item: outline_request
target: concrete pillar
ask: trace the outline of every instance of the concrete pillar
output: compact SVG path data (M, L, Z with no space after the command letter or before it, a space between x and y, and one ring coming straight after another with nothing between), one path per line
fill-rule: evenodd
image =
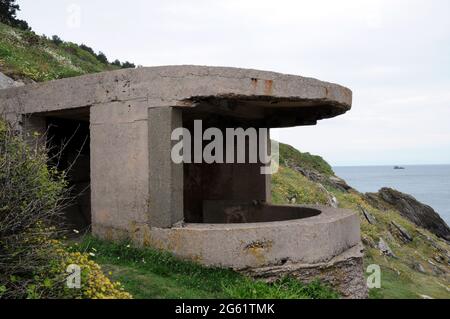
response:
M92 225L93 233L104 237L109 232L115 230L122 230L131 232L140 224L145 225L148 221L148 142L147 103L135 101L133 102L114 102L95 105L90 110L91 189L92 219Z
M176 142L171 142L171 134L174 128L182 127L182 112L178 109L163 107L165 108L150 108L148 111L148 141L149 163L149 226L154 227L167 228L178 222L183 220L183 164L175 164L171 158L171 151L172 147Z

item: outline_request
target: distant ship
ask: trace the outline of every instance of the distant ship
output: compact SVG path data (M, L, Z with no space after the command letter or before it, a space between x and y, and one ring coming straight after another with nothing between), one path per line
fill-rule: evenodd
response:
M406 168L399 166L394 166L394 169L398 170L402 170Z

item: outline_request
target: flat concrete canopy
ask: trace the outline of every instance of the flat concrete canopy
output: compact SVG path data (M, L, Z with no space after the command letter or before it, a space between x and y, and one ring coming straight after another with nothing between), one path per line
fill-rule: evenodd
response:
M339 85L320 81L315 79L256 70L221 67L191 66L161 66L113 71L41 83L0 91L0 113L29 114L33 113L50 112L89 107L98 104L121 102L137 102L148 107L166 107L195 108L196 112L217 114L245 119L247 125L271 127L283 127L315 124L317 120L334 117L349 110L352 102L352 91ZM73 112L73 116L77 116L77 112ZM86 112L78 112L83 116Z

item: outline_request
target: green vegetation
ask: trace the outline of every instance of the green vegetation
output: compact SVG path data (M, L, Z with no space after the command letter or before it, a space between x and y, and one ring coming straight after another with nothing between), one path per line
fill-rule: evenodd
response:
M294 169L297 165L303 169L318 171L329 176L333 176L331 168L322 158L311 155L302 153L289 146L280 144L280 169L272 178L272 200L277 203L291 203L291 198L295 196L297 204L324 203L324 187L330 196L336 197L340 207L351 209L360 213L362 238L366 249L364 261L365 265L375 264L380 265L382 273L381 289L371 289L370 298L422 298L426 296L434 298L450 298L450 273L446 253L449 249L449 245L429 232L418 227L403 217L395 210L382 211L372 206L366 200L363 195L355 191L345 192L332 187L330 183L323 187L319 184L308 179L302 174ZM396 257L387 256L381 253L377 246L380 237L389 245ZM405 242L391 222L392 221L404 228L413 238L413 242ZM376 220L376 224L370 224L362 214L361 207L369 212ZM291 168L286 167L287 163Z
M306 169L312 169L326 176L330 176L335 175L331 167L322 157L308 153L304 153L300 152L293 147L287 144L279 143L279 150L280 156L279 161L281 165L292 167L300 167Z
M115 243L99 240L89 236L81 242L73 245L73 249L82 252L95 252L94 260L102 265L103 269L110 271L113 279L121 282L127 291L131 292L135 298L273 298L286 299L337 298L337 294L330 289L317 282L305 285L292 278L285 278L273 284L268 284L245 277L231 270L216 268L207 268L193 262L179 260L168 253L148 248L135 248L129 242Z
M321 204L326 205L328 202L328 195L326 190L318 184L311 181L291 168L280 165L278 173L272 176L272 203L279 204L289 203L293 204L295 203L308 204Z
M17 19L17 11L20 11L20 7L16 2L18 1L14 0L0 0L0 23L4 23L17 28L24 30L28 30L29 28L27 22L19 19Z
M15 79L29 79L40 82L92 73L117 69L120 67L108 63L103 54L96 55L91 48L90 51L87 46L82 46L69 42L64 42L55 35L52 40L44 36L37 35L32 31L16 29L4 24L0 23L0 71L9 76Z
M62 209L70 198L65 173L47 165L48 161L47 150L38 140L33 146L28 144L6 123L0 119L0 284L0 298L130 298L129 294L123 291L120 284L111 282L101 271L100 267L89 259L89 255L68 251L57 238L61 238L61 230L51 225L63 223L60 214ZM68 289L65 284L66 270L69 264L78 264L80 268L82 289Z

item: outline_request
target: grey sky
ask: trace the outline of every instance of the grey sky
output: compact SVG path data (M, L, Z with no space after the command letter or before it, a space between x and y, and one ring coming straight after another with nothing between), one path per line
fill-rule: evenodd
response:
M275 137L300 149L321 155L334 165L395 164L417 164L450 163L450 0L355 0L275 1L255 0L173 1L39 0L19 0L22 10L20 16L28 21L36 32L48 35L57 34L65 40L86 44L105 53L111 59L129 60L137 64L146 66L180 64L218 65L261 69L313 77L347 86L354 91L354 108L344 116L320 122L317 126L277 130ZM77 9L81 9L78 24Z

